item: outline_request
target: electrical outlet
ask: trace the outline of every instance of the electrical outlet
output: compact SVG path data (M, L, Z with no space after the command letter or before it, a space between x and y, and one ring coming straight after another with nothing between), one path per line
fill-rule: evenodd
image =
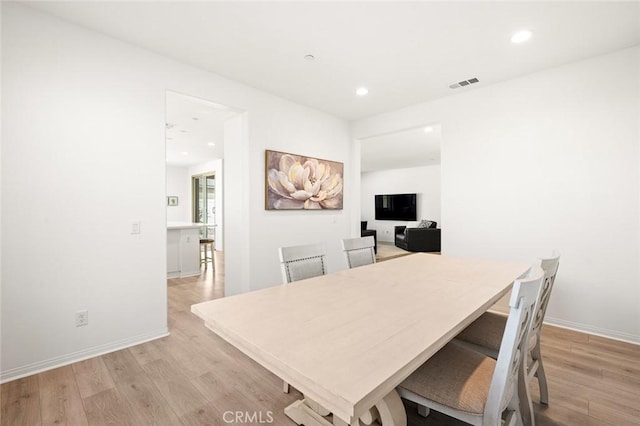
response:
M80 310L82 311L77 311L75 317L76 327L78 327L88 325L88 310Z

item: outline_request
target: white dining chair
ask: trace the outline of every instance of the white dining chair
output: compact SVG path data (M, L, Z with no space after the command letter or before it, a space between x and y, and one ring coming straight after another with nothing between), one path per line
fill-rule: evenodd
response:
M343 250L345 254L349 268L353 268L365 265L376 263L374 250L375 244L373 236L366 236L366 237L343 239L342 244Z
M560 259L560 254L554 251L550 257L538 259L538 265L544 270L544 279L540 302L536 312L529 343L530 355L526 367L527 383L533 376L537 377L540 391L540 403L548 405L548 388L541 353L541 328L557 273ZM481 352L495 359L497 357L500 344L507 320L505 315L494 312L486 312L455 338L468 347Z
M504 418L506 425L520 424L523 420L519 401L523 391L523 359L528 350L527 345L529 335L534 319L533 315L539 303L543 279L543 271L538 267L533 267L528 277L515 281L509 304L510 309L497 360L461 345L455 341L449 343L403 381L397 389L402 398L417 403L421 414L425 416L430 408L473 425L501 425Z
M279 248L279 253L283 283L286 284L305 279L326 274L325 256L326 251L324 245L320 244L306 245L284 247ZM289 384L283 380L283 393L289 393Z
M279 252L282 276L284 283L289 283L326 274L326 267L325 263L326 251L325 246L321 244L316 244L312 245L305 245L285 247L280 247Z

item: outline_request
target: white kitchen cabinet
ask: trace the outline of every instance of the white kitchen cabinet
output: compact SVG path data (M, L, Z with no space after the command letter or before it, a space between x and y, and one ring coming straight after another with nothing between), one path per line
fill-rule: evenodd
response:
M204 225L197 223L191 223L169 222L167 225L167 277L171 278L192 276L200 274L200 234L199 230Z

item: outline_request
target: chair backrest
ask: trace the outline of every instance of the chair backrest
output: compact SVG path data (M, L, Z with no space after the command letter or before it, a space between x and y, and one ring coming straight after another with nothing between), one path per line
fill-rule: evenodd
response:
M539 258L539 266L544 270L544 279L541 292L540 301L537 309L531 334L539 338L539 335L546 311L559 265L560 255L555 250L549 258Z
M325 257L325 247L319 243L314 245L307 245L287 247L280 247L279 252L283 282L288 283L326 274Z
M366 236L366 237L346 239L342 240L343 249L346 256L349 268L353 268L369 264L375 263L375 255L374 251L375 241L373 236Z
M500 424L502 412L508 407L513 400L512 396L517 392L518 378L528 353L528 341L536 310L539 303L544 274L541 268L537 266L533 266L527 278L516 280L513 286L512 295L509 303L510 309L492 379L484 414L486 420L483 424Z

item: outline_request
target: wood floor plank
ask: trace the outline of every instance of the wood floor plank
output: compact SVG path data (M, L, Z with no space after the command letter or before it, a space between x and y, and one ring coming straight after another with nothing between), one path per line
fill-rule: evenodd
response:
M172 357L179 362L182 367L185 374L189 377L195 377L205 373L215 365L208 356L203 355L193 343L188 336L186 336L178 329L173 328L170 338L164 338L153 341L153 344L162 352Z
M163 359L164 355L156 346L153 341L151 341L129 348L129 350L140 366L143 366L148 363L156 360Z
M86 398L108 389L114 388L114 384L110 374L102 358L103 357L96 357L81 361L72 365L79 391L82 398Z
M591 401L589 404L589 416L599 420L606 421L619 426L636 426L640 425L640 417L627 412L619 411L614 409L610 406L596 401Z
M571 352L579 356L604 357L607 359L620 364L629 365L637 369L640 369L640 357L636 354L632 353L607 351L605 348L599 347L593 345L581 343L573 343L572 345Z
M602 379L602 363L593 362L589 359L574 355L570 350L565 350L547 346L542 343L542 350L543 360L545 367L548 364L564 369L568 372L574 372L594 378L598 379Z
M536 426L579 425L586 425L589 421L589 415L575 411L561 405L549 404L548 406L542 405L538 403L534 403L534 409Z
M186 337L205 336L211 334L210 330L203 326L204 322L198 317L189 311L181 311L176 313L172 316L175 321L173 326L180 330Z
M131 406L120 394L117 389L112 388L93 395L83 399L88 421L92 425L112 425L137 426L137 420L131 408Z
M225 378L212 372L208 372L200 376L189 379L195 387L204 395L207 401L215 403L225 396L223 395L230 393L233 389L225 379Z
M588 342L590 346L599 347L606 350L608 354L609 353L619 353L634 354L640 358L640 345L634 344L629 342L625 342L621 341L593 335L589 335L589 340Z
M39 382L42 425L88 425L88 423L74 374L71 366L66 366L38 374Z
M543 356L543 360L547 360L555 358L563 361L570 360L572 363L582 365L586 369L591 368L600 369L604 372L605 371L636 377L640 376L640 366L635 366L633 363L621 361L620 359L611 357L602 352L602 348L597 352L589 351L585 351L579 348L567 349L543 343L544 351ZM572 343L570 346L573 347Z
M298 391L292 388L288 395L281 391L282 381L276 377L275 381L259 379L259 375L254 374L258 369L248 370L226 365L225 368L210 372L191 380L194 384L206 397L218 411L220 407L233 411L249 408L251 413L256 412L265 418L268 412L274 420L274 424L293 424L284 414L284 408L303 396ZM249 370L253 374L246 374Z
M153 382L175 413L180 416L185 414L207 404L207 400L203 395L182 373L178 364L165 359L161 359L147 364L143 367L147 375Z
M0 425L5 426L23 425L26 426L36 426L42 424L41 417L39 386L38 381L38 376L31 376L3 384L0 395L0 400L2 404Z
M574 384L569 384L556 381L549 388L549 398L550 404L562 406L576 412L588 415L589 399L588 393L581 387ZM530 383L530 390L532 401L539 402L540 399L538 383L536 379L532 379Z
M207 371L217 371L228 368L233 369L239 368L248 371L252 371L256 370L257 363L249 358L237 349L213 333L206 335L196 335L190 339L196 351L206 360L207 366ZM257 371L268 371L261 368Z
M122 378L115 387L129 405L134 415L135 425L165 425L170 426L179 425L180 421L160 392L148 377L142 373L135 376Z
M206 404L206 405L198 408L181 416L180 419L185 426L221 426L227 424L224 420L224 412L221 412L219 408L212 404Z
M102 358L110 374L112 379L116 384L122 381L125 381L132 377L143 373L142 369L133 355L128 349L122 350L103 355Z
M552 326L547 324L543 324L541 331L541 337L544 339L548 338L552 338L556 341L561 342L584 343L589 343L589 335L585 333L578 332L573 330Z
M634 395L638 398L638 404L640 407L640 376L634 375L621 374L617 372L613 372L605 369L603 372L603 383L612 386L618 387L627 392Z
M587 384L581 384L577 383L570 378L564 378L553 375L548 375L550 392L557 388L559 392L565 391L569 392L573 395L585 397L589 401L600 401L605 403L618 410L633 413L639 408L637 396L631 394L615 387L607 386L601 382L594 381Z

